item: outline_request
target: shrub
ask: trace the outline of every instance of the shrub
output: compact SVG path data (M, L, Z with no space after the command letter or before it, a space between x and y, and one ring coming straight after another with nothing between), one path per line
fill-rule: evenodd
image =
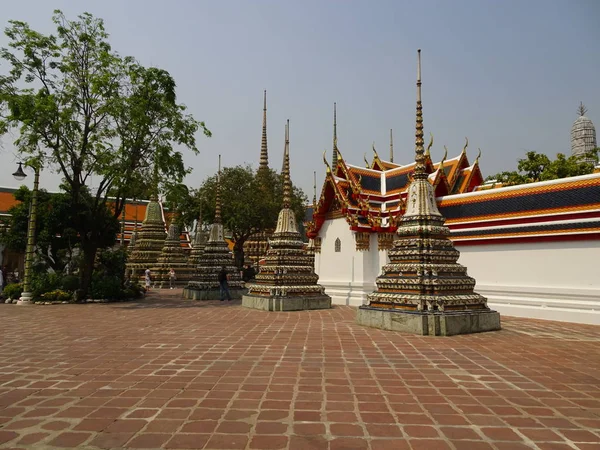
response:
M65 275L61 280L61 287L63 290L72 292L76 291L79 287L79 277L75 275Z
M113 299L120 298L121 294L121 280L116 276L103 276L99 274L94 274L90 290L90 296L94 299Z
M43 273L36 273L34 272L31 277L30 288L33 294L33 297L36 298L41 297L44 293L55 290L60 288L61 283L61 279L59 275L55 273L41 272Z
M45 301L56 302L69 301L72 297L72 293L68 292L58 289L51 291L45 293L41 296Z
M13 283L6 285L3 290L3 292L4 296L10 299L16 299L20 298L22 291L22 284L20 283Z
M97 264L95 271L108 276L117 276L121 280L123 279L126 267L127 257L127 253L125 249L121 248L114 249L110 248L111 249L105 249L98 253Z
M131 284L121 291L121 298L128 299L134 299L143 297L145 290L142 286L136 283L135 284Z

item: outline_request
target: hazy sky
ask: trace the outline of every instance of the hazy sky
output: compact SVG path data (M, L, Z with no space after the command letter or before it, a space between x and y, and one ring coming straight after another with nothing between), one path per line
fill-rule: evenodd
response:
M194 188L216 170L218 153L222 154L225 167L247 162L257 166L260 150L263 88L268 91L268 139L270 167L281 170L285 119L290 119L291 178L312 198L312 173L317 170L319 192L324 175L323 150L331 159L333 101L338 105L338 145L347 162L362 165L365 151L370 161L373 140L381 156L388 156L389 128L394 130L395 162L409 163L413 158L415 102L416 49L422 48L424 124L426 134L434 133L433 158L439 159L446 144L452 157L461 151L465 136L470 137L469 156L472 160L482 148L481 167L485 175L514 168L525 151L534 150L554 155L558 152L570 153L570 129L580 100L589 108L587 116L600 126L600 0L405 1L299 0L184 1L114 0L92 1L2 1L1 14L3 28L10 18L25 21L39 31L52 32L52 9L61 9L70 19L85 11L104 19L114 50L137 58L141 63L167 69L178 83L178 97L195 117L206 122L214 137L198 137L199 156L186 155L186 162L195 170L186 180ZM17 186L11 175L17 158L7 136L0 151L0 186ZM58 186L59 176L45 171L41 186L53 190ZM8 42L2 34L0 47Z

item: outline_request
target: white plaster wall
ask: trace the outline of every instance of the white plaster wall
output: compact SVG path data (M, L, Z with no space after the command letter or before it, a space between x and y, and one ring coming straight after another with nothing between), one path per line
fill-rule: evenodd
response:
M600 269L598 262L600 255L600 240L547 242L514 244L457 245L461 255L458 262L468 267L468 274L477 280L476 291L488 298L489 306L505 315L583 323L600 325ZM366 302L368 294L376 289L375 281L381 271L381 267L388 262L387 251L377 251L377 234L371 236L370 251L360 252L355 250L354 236L344 219L333 219L325 222L319 234L322 239L322 249L315 259L315 269L320 277L319 283L323 285L335 304L358 306ZM334 243L338 236L342 242L342 251L335 254Z
M594 324L600 325L600 269L598 265L600 254L600 241L596 240L580 241L477 245L460 245L456 248L462 253L458 262L468 267L468 274L477 280L476 291L487 297L489 306L502 314L525 317Z
M374 232L370 238L370 251L356 251L354 233L350 229L344 218L326 220L320 230L319 235L322 239L321 253L315 254L315 270L319 277L319 283L325 287L326 293L332 297L332 303L337 304L359 306L366 303L367 295L376 289L375 281L381 270L382 262L387 262L387 252L377 250L377 236ZM335 253L335 238L341 238L341 252Z

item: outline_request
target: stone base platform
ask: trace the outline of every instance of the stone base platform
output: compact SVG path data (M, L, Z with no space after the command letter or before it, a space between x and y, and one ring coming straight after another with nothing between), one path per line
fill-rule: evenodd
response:
M191 300L220 300L220 289L207 289L203 290L184 287L182 295L184 299ZM245 289L235 289L229 288L230 295L232 300L237 300L241 299L243 295L246 291Z
M360 306L357 312L356 322L360 325L387 330L413 333L421 335L442 336L447 336L501 330L500 313L490 310L439 313L399 311L395 310L371 308L367 306Z
M327 309L331 308L331 297L326 295L295 297L263 297L248 295L244 295L242 299L242 306L249 308L267 311L293 311L319 309Z

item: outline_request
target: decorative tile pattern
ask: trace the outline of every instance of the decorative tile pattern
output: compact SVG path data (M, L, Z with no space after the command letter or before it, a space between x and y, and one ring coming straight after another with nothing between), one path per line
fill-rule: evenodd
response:
M213 301L193 304L180 300L181 290L153 292L139 303L39 306L25 308L1 304L2 336L0 343L0 447L64 449L69 445L86 449L94 444L128 448L230 448L244 441L247 449L409 449L413 448L488 449L594 448L600 439L600 327L503 316L503 331L443 339L417 336L366 328L354 324L356 309L339 305L330 310L271 314ZM221 440L228 434L234 442Z

